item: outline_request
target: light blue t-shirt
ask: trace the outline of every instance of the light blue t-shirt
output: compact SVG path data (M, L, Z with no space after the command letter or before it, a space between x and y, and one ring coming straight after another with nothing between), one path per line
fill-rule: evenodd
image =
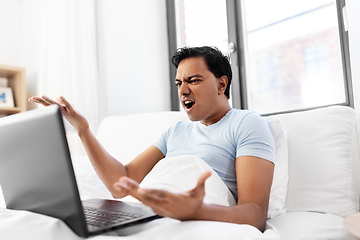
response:
M207 126L199 122L180 122L174 125L164 132L154 145L167 157L186 155L196 155L205 161L217 173L227 186L237 202L237 188L235 166L235 161L238 156L256 156L274 162L275 160L275 145L273 136L265 120L257 113L245 110L232 109L220 120L214 124Z

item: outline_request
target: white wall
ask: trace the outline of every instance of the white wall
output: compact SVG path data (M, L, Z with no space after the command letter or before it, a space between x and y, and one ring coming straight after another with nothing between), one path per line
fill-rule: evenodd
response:
M22 0L0 0L0 55L0 64L7 65L16 65L18 66L21 62L21 43L22 21L22 14L21 9Z
M120 115L141 112L153 112L170 110L169 58L167 41L166 4L165 0L150 1L146 0L97 0L98 28L98 45L100 80L100 97L99 111L102 118L108 115ZM47 0L0 0L0 64L25 67L27 80L28 96L41 95L37 90L37 81L39 65L39 52L41 31L40 24L42 11L41 2ZM36 108L33 103L28 103L28 109Z
M39 0L33 0L29 1L21 0L0 0L0 64L26 68L27 94L27 98L37 93L36 89L37 85L38 57L38 45L39 43L38 38L39 28L38 30L40 12L38 8ZM28 103L28 108L30 109L34 107L31 103Z
M153 112L166 110L170 110L170 100L169 59L167 40L166 7L165 0L147 1L149 0L98 0L98 7L99 54L99 63L100 79L106 79L105 97L103 101L107 101L108 115L118 115L135 113L140 111L145 112Z
M37 87L38 80L39 58L40 47L41 41L39 40L41 35L40 27L41 15L42 14L41 7L41 0L22 0L22 30L20 39L22 40L21 45L22 52L21 53L21 65L26 68L27 94L28 98L34 95L39 95ZM28 109L32 109L35 108L35 104L28 102Z

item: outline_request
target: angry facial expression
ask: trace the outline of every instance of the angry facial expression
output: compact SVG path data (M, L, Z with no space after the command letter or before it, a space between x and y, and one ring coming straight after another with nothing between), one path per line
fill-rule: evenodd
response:
M183 60L179 63L176 76L175 83L178 88L178 95L183 108L184 108L190 120L195 121L201 121L203 124L208 125L215 123L224 115L222 107L223 107L222 101L227 101L224 91L227 83L227 79L226 77L217 78L214 75L208 68L203 57L191 57ZM226 80L225 88L223 82L224 84L223 78Z

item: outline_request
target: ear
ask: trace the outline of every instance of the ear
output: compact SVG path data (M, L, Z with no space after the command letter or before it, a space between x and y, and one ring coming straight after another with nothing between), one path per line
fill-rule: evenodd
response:
M225 91L228 84L228 78L225 75L221 76L218 80L218 93L219 95L224 94Z

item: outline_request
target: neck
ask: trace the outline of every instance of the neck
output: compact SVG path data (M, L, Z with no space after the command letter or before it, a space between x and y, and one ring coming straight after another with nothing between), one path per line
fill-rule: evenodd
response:
M231 109L230 105L228 101L226 101L226 103L221 106L217 112L208 118L201 121L199 122L207 126L211 125L216 123L224 117Z

